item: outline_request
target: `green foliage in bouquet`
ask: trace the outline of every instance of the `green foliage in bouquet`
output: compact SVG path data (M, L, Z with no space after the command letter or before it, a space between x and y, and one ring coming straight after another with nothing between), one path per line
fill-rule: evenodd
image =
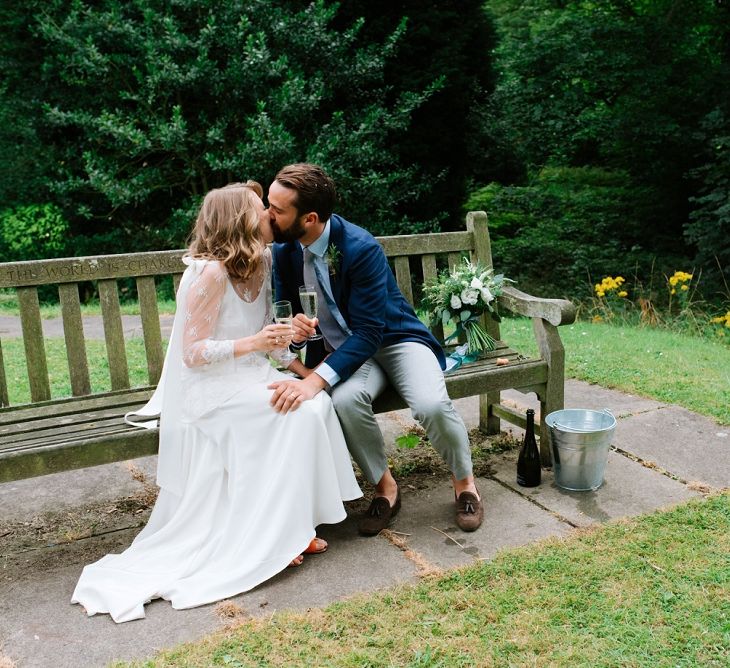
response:
M452 321L456 331L446 339L445 344L462 334L466 337L469 353L474 354L495 349L495 341L485 330L480 321L482 315L488 311L494 320L499 321L496 299L502 292L505 282L514 282L500 274L495 275L492 269L485 268L480 262L475 264L464 258L461 264L455 267L451 272L443 271L438 278L425 285L422 306L428 310L433 324L441 322L445 325Z

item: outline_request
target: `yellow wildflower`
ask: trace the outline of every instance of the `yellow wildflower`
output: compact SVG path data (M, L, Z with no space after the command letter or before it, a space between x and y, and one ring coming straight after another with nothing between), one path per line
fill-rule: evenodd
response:
M603 317L599 315L594 315L592 319L592 322L596 323L601 322L603 321Z
M730 310L724 315L711 318L710 322L714 324L723 324L725 327L730 328Z
M686 272L679 271L675 271L673 275L668 279L668 281L671 287L675 287L679 283L685 283L691 281L694 275Z
M627 297L628 294L627 291L623 290L618 293L618 296L623 298Z
M685 284L686 285L682 285L680 289L683 291L685 291L689 290L689 286Z

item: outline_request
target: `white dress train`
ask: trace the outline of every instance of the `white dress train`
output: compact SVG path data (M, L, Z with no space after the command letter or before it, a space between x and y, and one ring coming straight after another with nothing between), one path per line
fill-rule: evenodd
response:
M253 334L270 321L270 257L267 252L263 273L252 284L259 289L234 288L219 262L190 261L178 293L178 310L163 374L153 407L161 411L160 457L157 480L162 488L147 525L123 554L111 554L84 568L71 600L84 606L88 614L109 613L116 623L144 618L144 604L157 597L169 600L175 609L194 607L246 592L284 569L312 540L317 525L341 522L347 516L342 501L361 497L342 432L328 395L322 392L295 411L280 416L269 405L272 391L266 388L270 382L288 377L275 370L262 353L233 358L233 339Z

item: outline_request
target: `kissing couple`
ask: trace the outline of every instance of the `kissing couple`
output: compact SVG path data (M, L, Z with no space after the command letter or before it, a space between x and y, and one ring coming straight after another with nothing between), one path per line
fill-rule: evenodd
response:
M372 537L388 526L401 507L400 490L388 466L384 441L371 405L390 383L402 396L453 474L456 525L469 532L481 526L484 507L474 482L467 430L448 396L443 376L444 352L401 293L381 247L371 234L333 212L336 196L334 181L318 166L299 162L282 168L270 186L265 208L262 187L252 180L209 191L201 205L184 260L186 266L177 294L177 309L160 382L151 400L134 416L159 416L158 497L147 524L123 554L110 554L84 568L71 599L91 614L108 613L116 623L143 618L145 602L164 597L177 609L195 607L246 592L288 567L302 564L304 555L325 552L328 543L316 536L317 525L342 522L347 514L343 502L363 496L353 471L350 455L374 489L374 497L358 526L360 534ZM290 301L294 318L274 322L272 282L276 301ZM304 315L299 286L319 303L316 319ZM284 374L269 363L269 355L288 371ZM157 420L136 422L140 426L157 427ZM304 364L295 352L307 346Z

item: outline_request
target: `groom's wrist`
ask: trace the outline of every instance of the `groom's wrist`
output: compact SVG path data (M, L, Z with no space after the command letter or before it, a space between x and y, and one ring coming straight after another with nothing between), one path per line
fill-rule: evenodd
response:
M318 391L325 390L328 386L327 381L315 370L306 377L303 382L307 382L312 386Z
M327 364L325 360L315 368L315 372L326 382L327 386L332 387L339 382L340 378L339 374Z

